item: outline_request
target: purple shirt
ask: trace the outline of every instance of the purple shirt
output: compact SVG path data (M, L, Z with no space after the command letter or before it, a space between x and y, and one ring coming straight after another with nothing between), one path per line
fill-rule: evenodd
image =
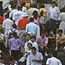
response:
M45 38L40 37L39 39L38 37L37 43L40 44L38 43L43 44L48 44L48 37L43 37Z
M8 40L8 44L10 49L13 50L20 50L20 48L22 41L19 39L12 38Z

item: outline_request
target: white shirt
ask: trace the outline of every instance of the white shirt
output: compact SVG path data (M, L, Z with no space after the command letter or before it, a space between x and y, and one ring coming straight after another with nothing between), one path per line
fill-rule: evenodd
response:
M13 19L13 15L16 11L17 13L17 9L15 9L11 11L9 15L10 16L8 17Z
M29 63L28 65L42 65L42 62L36 62L31 60L36 59L44 60L43 59L43 57L41 53L37 52L35 56L34 56L32 52L28 57Z
M8 18L4 20L3 23L3 29L4 27L7 31L8 28L8 30L12 29L13 21Z
M24 7L22 8L22 12L27 13L27 9L28 8Z
M65 12L61 12L63 13L60 13L59 18L60 21L64 21L65 23Z
M1 63L0 63L0 65L6 65Z
M37 33L37 29L38 29L37 25L32 22L26 25L26 31L28 34L32 34L36 35Z
M24 48L25 48L25 52L28 52L29 50L29 49L27 45L29 43L31 43L33 47L35 47L38 52L38 45L35 41L33 44L31 40L30 40L26 42Z
M60 13L60 12L59 8L55 6L54 8L50 7L49 11L50 17L51 19L58 20L58 13Z
M24 48L25 48L25 52L28 52L29 50L28 46L26 45L29 43L31 43L30 39L29 41L26 41Z
M25 15L27 14L21 11L18 11L14 13L13 16L13 20L14 20L16 25L18 25L18 21L22 18L23 18L24 13Z
M33 42L32 45L32 46L36 48L37 52L38 50L38 46L37 42Z
M47 59L46 65L48 64L49 65L62 65L60 60L54 57Z

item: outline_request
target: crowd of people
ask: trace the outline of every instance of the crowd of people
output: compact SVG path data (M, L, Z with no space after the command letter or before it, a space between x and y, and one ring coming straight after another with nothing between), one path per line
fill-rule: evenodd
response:
M24 63L27 65L44 65L45 62L45 65L62 65L62 62L58 59L57 58L59 47L60 47L64 48L61 50L65 51L65 15L64 17L65 13L65 9L61 10L63 11L61 13L60 10L56 3L54 1L50 4L52 5L47 10L44 3L39 4L39 3L32 5L30 3L30 6L26 6L26 3L24 2L20 5L16 7L17 6L14 6L13 2L10 2L10 3L7 9L3 11L3 16L0 16L0 65L5 65L5 61L3 57L3 51L4 53L6 48L9 51L5 51L8 52L11 60L10 59L10 64L8 65L19 65L20 61L22 63L21 65ZM48 52L51 51L50 53ZM21 58L20 56L21 54ZM49 49L50 48L52 49Z

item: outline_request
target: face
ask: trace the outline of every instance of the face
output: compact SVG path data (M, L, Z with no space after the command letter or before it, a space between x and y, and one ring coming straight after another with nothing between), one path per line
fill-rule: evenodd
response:
M28 34L26 37L26 40L30 40L30 36Z
M59 31L59 35L62 35L61 31L60 33Z
M33 42L36 40L33 38L30 40Z
M55 6L55 4L52 4L53 9Z
M32 47L32 45L30 44L28 44L28 48L31 49Z
M36 51L32 49L32 53L35 54L36 54Z

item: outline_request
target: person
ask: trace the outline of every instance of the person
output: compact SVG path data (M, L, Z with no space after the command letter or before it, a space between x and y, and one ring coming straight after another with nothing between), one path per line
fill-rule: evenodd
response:
M31 52L32 44L30 43L27 44L29 50L26 50L28 51L24 53L23 57L19 59L19 62L25 62L23 61L27 60L26 64L28 65L28 56Z
M38 12L36 10L33 12L34 22L37 26L38 28L37 33L37 37L36 35L37 39L40 35L40 27L41 21L39 15L38 17Z
M60 12L59 8L57 7L55 2L53 0L52 5L49 9L49 20L50 18L48 26L49 29L53 29L54 31L55 34L56 32L55 31L57 27L58 23L58 21L57 23Z
M62 65L61 61L55 57L57 57L57 52L55 51L51 53L51 58L48 58L46 62L46 65Z
M19 30L17 30L17 26L18 25L14 24L12 25L12 29L8 31L8 37L9 39L13 37L13 33L16 32L18 37L20 36Z
M9 39L8 42L9 48L11 52L11 57L12 57L17 61L18 61L18 57L20 50L20 46L22 45L22 41L17 37L17 33L15 31L13 34L13 38Z
M42 56L48 56L47 51L48 47L47 49L48 41L48 37L46 37L46 33L47 32L43 31L42 30L41 35L37 40L37 42L39 47L39 51L44 55Z
M12 9L10 13L9 14L9 19L10 17L13 21L13 14L18 11L17 10L14 5L13 7L12 5Z
M18 25L18 21L22 18L24 18L22 16L27 14L21 11L21 6L19 6L18 5L17 10L13 15L13 20L14 20L16 25Z
M18 26L20 30L20 35L24 34L25 33L25 29L27 24L31 22L27 19L28 15L27 14L22 16L24 17L22 18L18 21Z
M31 35L32 34L33 35L37 35L37 31L38 29L37 25L33 22L34 20L34 18L32 16L30 19L30 23L26 25L26 32Z
M43 59L43 57L41 53L39 52L37 52L35 47L32 47L32 51L31 49L32 53L31 53L28 58L29 62L29 65L42 65Z
M31 42L29 42L30 38L30 35L28 34L26 34L25 44L24 47L26 53L29 49L27 45L27 44Z
M46 11L45 6L46 5L42 4L40 6L40 14L43 10L43 16L47 18L47 9Z
M25 7L26 3L24 1L22 4L22 12L27 13L27 8Z
M46 23L45 17L43 15L43 9L40 13L40 18L42 26L43 25L47 24Z
M65 43L65 35L61 34L64 32L60 29L58 32L58 34L56 34L56 46L55 50L58 50L58 46L59 44L62 45Z
M40 12L38 8L36 8L36 5L31 5L31 7L27 10L27 14L30 16L27 18L31 18L29 17L33 16L33 12L36 11L37 11L39 16Z
M65 34L65 16L64 18L65 14L65 9L62 9L64 10L60 13L58 21L59 19L60 22L59 29L62 29L63 31L64 36Z
M9 16L7 15L5 16L6 18L3 22L2 28L3 26L5 33L5 35L9 33L7 32L12 29L13 22L10 18L9 20Z
M36 36L31 36L30 39L33 47L35 47L37 51L39 51L37 42L36 41Z

